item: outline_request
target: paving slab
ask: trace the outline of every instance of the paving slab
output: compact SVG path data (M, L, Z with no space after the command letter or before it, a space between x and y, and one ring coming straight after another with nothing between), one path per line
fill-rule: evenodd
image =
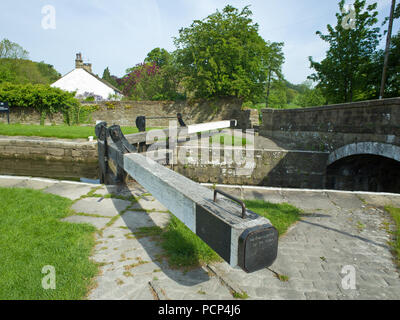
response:
M60 221L64 221L72 223L86 223L90 224L94 226L98 229L103 229L106 225L110 220L111 219L105 218L95 217L83 216L75 215L63 219Z
M157 211L166 212L169 210L158 201L153 197L151 197L147 196L147 197L139 199L132 207L134 209L154 210Z
M49 193L58 195L69 199L74 200L78 199L90 192L95 186L96 185L77 184L62 182L50 186L44 190L45 193Z
M314 191L300 190L282 190L282 194L285 200L284 202L287 202L307 212L312 212L322 210L327 211L336 209L334 204L330 200L325 192Z
M353 193L349 193L330 191L325 192L328 196L328 197L334 204L339 206L344 209L357 209L361 208L365 205L363 201L361 201L360 197Z
M29 178L21 177L20 177L1 176L0 177L0 187L9 188L15 187L16 185L29 180Z
M136 182L130 182L128 186L122 185L108 185L102 186L98 189L96 190L95 194L101 195L105 196L103 195L111 194L119 196L130 197L130 196L139 197L148 192Z
M76 212L80 213L93 214L97 214L102 216L111 217L119 214L132 204L128 201L117 199L88 198L84 198L76 202L71 208Z
M51 187L59 183L59 181L54 180L34 179L28 179L30 180L25 180L21 182L14 186L14 187L23 188L27 188L31 189L40 190Z
M127 226L130 230L134 230L143 227L149 227L158 226L162 229L168 225L170 218L170 213L154 212L149 213L138 211L126 211L122 217L122 219L119 219L115 224L116 227L120 227Z
M367 194L363 193L359 195L361 199L362 199L367 203L371 205L382 207L385 206L391 206L400 207L400 195L398 196L379 195L377 194Z
M248 199L256 199L261 200L272 203L281 203L285 202L285 199L279 190L268 190L258 189L260 190L255 189L251 189L243 188L243 198L247 200Z

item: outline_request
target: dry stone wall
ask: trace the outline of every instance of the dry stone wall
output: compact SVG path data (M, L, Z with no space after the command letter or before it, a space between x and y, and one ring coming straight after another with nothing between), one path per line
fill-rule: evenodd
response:
M116 124L123 126L135 126L135 121L137 116L156 117L172 117L176 119L177 113L181 113L186 124L200 123L204 122L226 120L234 119L238 121L240 128L251 128L255 125L258 125L258 112L254 110L241 111L242 103L239 99L227 98L214 101L182 101L178 102L164 101L123 101L81 102L83 106L90 106L93 111L89 114L87 124L91 125L95 124L98 120L106 121L109 125ZM10 119L10 123L33 124L40 124L40 115L37 111L27 108L15 108L11 106ZM64 119L62 113L57 113L52 115L48 115L45 121L45 125L58 124L64 124ZM175 119L147 119L146 123L148 127L163 127L169 125L169 121ZM6 123L7 119L0 116L0 123Z

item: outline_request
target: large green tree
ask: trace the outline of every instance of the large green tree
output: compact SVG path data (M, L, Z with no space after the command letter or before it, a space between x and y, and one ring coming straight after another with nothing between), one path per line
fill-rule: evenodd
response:
M51 84L58 80L61 76L54 68L52 65L47 64L43 62L34 62L29 60L15 59L4 58L0 60L0 83L4 82L8 82L16 84L26 84L30 83L35 84Z
M378 13L376 10L377 4L375 3L367 6L365 0L355 0L354 4L355 14L355 24L354 28L344 28L342 24L347 15L347 12L343 12L345 0L340 0L339 5L340 13L336 14L338 24L334 27L327 25L328 34L322 34L319 30L317 33L321 39L329 43L330 47L326 54L325 59L320 62L316 62L310 57L311 68L317 71L308 78L318 82L317 88L321 89L328 103L340 103L366 99L371 94L366 89L369 75L368 71L373 59L374 54L380 39L379 27L376 27Z
M392 36L391 43L389 50L389 56L387 70L387 77L385 87L385 91L384 98L396 97L400 96L400 31L394 36ZM379 96L381 83L381 79L384 61L385 50L381 49L376 52L373 56L372 62L368 68L368 80L366 88L369 94L369 99L377 99Z
M179 89L181 78L181 72L176 63L176 57L175 53L170 53L164 49L156 48L149 52L144 62L126 70L126 74L123 78L119 80L123 89L124 94L135 100L176 100L184 97Z
M179 30L179 37L175 38L177 62L184 75L183 83L187 91L197 97L208 98L212 97L233 96L247 100L256 100L261 96L265 95L268 74L276 71L280 68L271 63L271 43L266 42L258 33L258 25L251 20L252 13L248 6L240 10L228 5L222 11L218 11L202 20L195 20L189 27Z
M172 56L166 49L160 48L155 48L148 53L147 56L144 61L145 62L155 63L157 66L161 68L168 65L172 63Z
M275 84L279 92L285 87L284 78L281 69L284 62L284 56L282 52L283 43L272 43L268 48L268 53L266 61L264 62L267 66L267 78L266 101L266 107L269 108L270 104L271 84ZM285 99L280 99L281 103L286 104L286 100L287 93L284 94ZM282 92L277 96L283 95Z
M320 106L325 105L326 101L319 88L313 88L312 83L309 79L300 85L301 89L301 90L295 98L294 100L294 104L303 107Z
M0 43L0 83L9 82L15 84L51 84L58 80L61 76L54 68L53 66L42 61L40 62L35 62L28 60L28 52L19 45L7 39L3 39Z
M19 59L28 59L29 55L29 53L19 45L7 39L3 39L0 43L0 58Z

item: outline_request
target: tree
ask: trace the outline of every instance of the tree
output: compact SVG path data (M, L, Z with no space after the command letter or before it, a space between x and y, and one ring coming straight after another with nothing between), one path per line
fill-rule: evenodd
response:
M150 100L154 94L156 84L149 85L150 80L159 73L159 67L154 63L140 63L133 67L126 70L127 74L122 78L118 80L119 85L123 88L122 91L125 96L130 96L137 100Z
M114 87L118 87L117 78L117 77L111 75L109 68L108 67L104 70L103 74L102 79L106 81L110 84L114 86Z
M24 50L21 46L16 43L12 42L7 39L3 39L0 43L0 58L19 59L28 59L29 54L28 51Z
M335 28L330 25L327 26L328 30L328 34L324 35L318 30L317 33L321 39L329 43L330 47L326 54L326 58L320 63L314 61L309 57L311 67L317 72L308 77L318 83L317 88L321 89L328 103L338 103L349 102L364 98L366 94L365 90L369 75L367 71L372 61L375 51L380 39L379 28L374 26L377 22L377 18L376 3L368 5L365 10L366 0L355 0L354 5L356 23L354 28L344 29L342 23L348 13L343 13L344 5L344 0L339 1L340 13L336 14L337 20L337 24Z
M186 90L194 96L204 98L232 96L247 100L252 100L265 94L268 71L273 67L270 62L271 44L266 42L258 33L258 25L252 22L250 9L247 5L241 11L229 5L222 9L202 20L195 20L190 27L179 29L179 36L174 41L177 48L177 62L184 75L183 82Z
M156 48L151 51L148 54L144 61L146 63L154 63L159 67L161 68L171 63L171 59L172 59L171 55L167 50L158 48Z
M273 79L271 83L268 88L269 92L268 93L268 105L265 106L268 108L276 108L280 109L285 107L287 104L287 100L286 87L283 81Z
M176 62L176 57L175 53L170 53L164 49L156 48L149 52L143 63L138 64L135 66L126 70L126 75L118 81L125 95L130 97L135 100L175 100L183 98L183 96L178 89L180 85L181 73Z
M400 30L396 35L392 37L390 45L389 54L388 64L387 69L387 74L384 97L387 98L400 96ZM366 87L370 99L377 99L380 94L380 90L382 71L384 64L384 60L385 50L378 50L373 56L372 62L368 69L369 80Z
M384 63L381 81L381 85L380 90L379 99L382 99L385 91L385 84L387 76L387 72L389 55L391 40L392 30L394 17L395 5L396 0L392 0L391 10L390 11L389 24L387 32L386 46L385 50L384 59Z
M16 59L4 58L0 60L0 83L5 82L10 82L16 84L26 84L30 83L35 84L51 84L58 80L61 76L54 68L52 65L47 64L43 62L35 62L28 60Z
M268 51L269 51L267 61L265 61L268 67L267 91L266 100L266 107L269 108L269 101L271 85L271 81L275 80L279 81L283 81L283 76L281 71L281 67L284 62L284 57L282 51L283 43L272 43ZM286 98L286 93L285 96Z
M387 76L385 92L385 97L396 97L400 96L400 30L396 36L392 37L391 44L389 52L389 59L387 72ZM380 54L383 55L383 49Z
M327 102L326 101L320 89L318 88L313 88L311 82L305 81L302 85L303 89L302 93L299 93L294 100L294 104L303 107L321 106L325 104Z

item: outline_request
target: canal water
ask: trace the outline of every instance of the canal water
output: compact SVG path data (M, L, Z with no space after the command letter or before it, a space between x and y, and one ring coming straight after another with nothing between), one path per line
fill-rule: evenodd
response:
M98 175L98 163L85 163L53 161L37 160L6 159L0 159L0 175L7 175L24 176L39 177L63 180L77 181L98 184L100 183Z

